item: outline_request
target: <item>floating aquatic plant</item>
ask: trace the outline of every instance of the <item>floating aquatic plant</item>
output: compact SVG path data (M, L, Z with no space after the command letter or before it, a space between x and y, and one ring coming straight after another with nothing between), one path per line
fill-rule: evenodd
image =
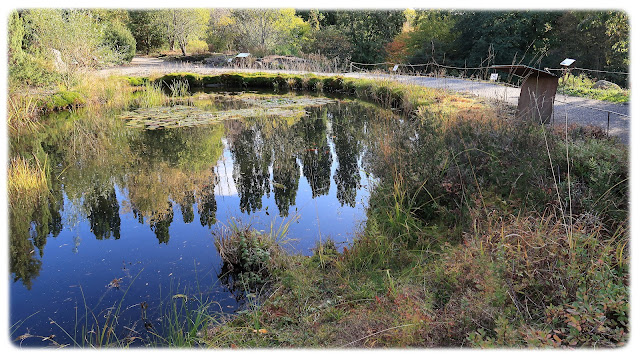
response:
M306 114L304 107L324 105L335 101L327 98L317 98L298 96L293 97L271 96L258 96L254 97L241 97L241 101L253 107L248 108L209 112L194 106L178 105L147 108L141 108L122 114L121 118L128 121L126 125L150 130L157 129L163 129L214 124L225 120L258 117L276 117L280 118L301 117Z
M184 106L174 106L172 107L162 107L138 109L124 114L120 118L128 120L127 124L132 127L144 128L149 130L196 126L214 124L224 120L248 118L261 116L270 117L302 117L307 113L302 109L272 108L254 108L212 112L206 112L196 107Z
M320 97L296 96L292 97L288 96L249 96L245 97L241 97L242 102L255 106L267 108L280 107L300 107L319 106L335 102L336 101L328 98Z

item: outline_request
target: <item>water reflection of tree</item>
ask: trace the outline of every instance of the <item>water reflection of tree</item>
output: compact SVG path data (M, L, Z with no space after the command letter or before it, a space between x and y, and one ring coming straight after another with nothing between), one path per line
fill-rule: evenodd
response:
M337 196L341 205L355 206L356 193L360 180L358 161L364 147L362 143L366 119L373 113L373 109L365 106L332 104L323 107L307 108L308 114L292 124L285 121L273 121L269 119L255 119L246 122L236 121L227 124L230 149L234 158L234 179L240 197L241 211L248 213L254 212L262 207L262 196L270 193L268 169L272 165L273 173L273 193L281 216L288 216L289 207L295 204L300 174L300 162L302 166L302 173L307 179L314 198L329 193L331 178L331 168L333 160L330 143L327 134L329 122L334 128L332 134L338 165L334 179L337 185Z
M32 280L38 277L42 264L41 260L36 257L34 245L29 232L31 221L23 217L28 214L21 210L14 208L10 208L10 243L9 247L10 267L14 282L21 281L26 288L30 290L32 285ZM43 257L41 252L40 257Z
M285 217L289 215L289 207L295 205L295 201L299 183L300 171L296 158L290 154L289 157L282 158L276 158L273 165L273 184L274 198L279 211L280 216Z
M305 117L298 123L295 126L296 131L302 134L302 154L300 155L304 174L310 184L313 198L328 193L330 188L330 181L332 157L326 134L327 108L320 108L312 109L309 115Z
M338 165L334 177L337 188L337 198L341 205L348 205L354 208L357 189L361 178L358 163L358 159L362 151L362 142L364 125L366 117L362 111L353 111L359 108L355 107L343 107L334 113L332 124L332 131Z
M206 226L210 228L216 221L217 204L215 196L215 183L213 179L217 178L213 175L211 176L212 181L206 184L202 189L198 191L199 201L198 207L198 211L200 218L200 222L203 227Z
M95 188L88 197L84 204L88 207L88 217L92 233L100 240L109 238L113 235L114 239L120 239L120 220L119 211L120 207L116 197L115 189L112 184L109 189L103 188Z
M194 191L189 190L184 193L181 201L178 201L181 211L184 223L186 224L192 222L194 218L193 206L195 202L195 198L193 192Z
M167 202L168 209L161 211L162 215L160 216L156 215L152 213L150 223L150 228L154 233L160 245L162 243L168 244L170 238L169 231L169 227L173 220L173 213L172 206L171 202Z
M21 281L27 289L31 289L33 279L38 277L42 263L40 259L44 256L44 249L49 235L57 237L62 229L62 220L60 212L62 208L62 195L59 182L53 182L54 186L49 186L49 193L39 198L36 205L30 206L21 205L11 206L9 210L10 216L10 268L14 281Z
M295 205L295 202L298 189L300 174L300 167L296 158L303 145L295 126L289 126L285 123L268 132L272 135L268 137L268 147L273 153L273 161L272 165L273 171L273 189L275 202L281 217L286 217L289 213L289 207Z
M223 150L221 139L224 133L222 125L167 131L142 131L122 126L122 121L112 114L96 113L81 110L76 112L62 112L47 120L47 126L28 135L15 136L10 139L10 149L12 156L19 154L25 157L35 155L47 174L49 181L49 193L33 205L11 206L10 211L10 268L14 281L22 281L26 288L31 288L33 279L39 275L48 235L55 237L62 231L63 188L71 206L87 218L91 230L98 239L120 238L120 206L116 198L115 185L129 193L129 202L123 209L132 211L135 218L144 224L145 218L162 244L169 240L169 226L173 219L172 206L166 206L172 201L179 204L186 222L193 221L193 206L195 202L205 203L207 222L213 223L216 209L214 196L206 196L202 202L198 197L199 189L208 184L212 194L215 180L212 170Z
M63 167L61 166L65 154L56 147L49 144L50 137L46 132L35 136L20 137L21 143L12 142L12 151L26 153L31 152L44 163L46 158L46 165L42 169L49 174L48 191L36 198L21 198L15 203L11 203L9 210L9 234L10 270L14 281L21 281L27 289L31 289L33 279L38 277L42 264L41 259L44 255L44 248L50 235L57 238L62 229L62 220L61 213L63 206L62 184L59 178Z
M240 199L240 207L241 211L249 214L262 208L262 196L270 193L269 181L270 177L268 169L271 161L271 151L265 151L264 144L264 138L260 136L260 132L251 126L243 129L230 140L230 150L234 159L233 177Z
M179 205L185 223L190 223L194 220L193 205L197 203L202 225L210 225L215 222L215 214L217 207L215 202L214 191L217 180L213 167L222 153L221 139L223 134L223 126L208 126L199 128L187 128L159 131L146 131L133 141L131 147L135 159L134 163L135 171L127 178L127 185L134 215L138 218L145 218L154 225L154 233L164 236L163 227L173 220L173 208L165 204L172 201ZM166 231L166 241L168 241L168 231Z

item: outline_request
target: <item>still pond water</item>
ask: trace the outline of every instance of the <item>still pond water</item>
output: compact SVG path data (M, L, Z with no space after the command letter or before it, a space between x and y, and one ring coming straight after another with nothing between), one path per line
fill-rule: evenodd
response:
M222 263L214 244L213 232L235 220L266 232L290 222L286 250L309 256L317 242L332 238L340 248L348 245L366 218L368 193L375 180L368 169L371 120L394 115L369 104L351 100L307 101L308 97L290 95L282 98L296 109L279 115L248 113L193 127L160 128L152 123L152 129L128 126L121 113L65 112L46 118L46 126L32 137L11 138L11 152L45 155L51 181L50 196L33 211L10 211L10 333L16 344L41 346L49 344L40 338L16 339L25 334L44 336L54 335L59 344L73 344L60 327L72 333L87 307L97 315L107 316L123 299L118 319L119 323L143 332L140 304L146 301L148 321L160 324L159 306L176 294L186 294L217 302L221 312L232 313L243 305L242 299L220 282ZM251 94L206 94L195 95L188 106L204 113L256 109L256 101L268 109L277 99Z

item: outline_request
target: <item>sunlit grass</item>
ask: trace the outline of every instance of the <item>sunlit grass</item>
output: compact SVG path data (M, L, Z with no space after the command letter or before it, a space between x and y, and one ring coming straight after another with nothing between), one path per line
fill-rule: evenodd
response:
M622 88L597 89L593 87L597 80L588 77L583 74L577 76L573 75L568 75L559 80L558 93L574 96L591 98L593 99L617 103L627 103L630 99L630 90Z
M46 174L44 170L46 163L41 164L34 158L35 164L32 164L20 155L10 160L8 173L9 195L9 199L12 206L17 205L23 205L34 202L40 196L48 190Z
M38 110L37 105L37 99L33 96L27 93L23 94L15 92L16 93L11 93L8 99L7 114L7 123L12 133L18 133L22 130L33 131L38 129L40 125L37 119L37 114Z

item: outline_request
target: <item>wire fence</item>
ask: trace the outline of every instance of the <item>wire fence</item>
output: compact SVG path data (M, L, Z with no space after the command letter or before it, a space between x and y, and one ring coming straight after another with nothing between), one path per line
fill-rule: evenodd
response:
M496 81L517 86L521 85L522 79L511 73L502 78L499 76L491 76L495 71L489 64L482 66L456 66L440 64L434 61L421 64L409 64L388 62L370 63L349 62L349 71L354 73L354 70L361 72L384 72L396 74L402 74L418 76L443 77L455 77L475 80L492 81ZM583 76L593 80L610 80L613 75L617 83L622 83L625 87L629 82L629 72L620 71L600 70L576 67L568 68L545 68L545 70L561 77L565 75L570 74L576 77Z
M441 64L433 61L423 64L406 64L389 62L367 63L349 62L349 72L377 73L387 75L394 75L421 76L447 79L445 78L498 83L504 86L519 87L525 79L512 73L499 73L489 65L472 67L468 66L454 66ZM623 120L628 128L629 115L618 111L581 104L574 101L565 101L556 96L555 102L563 105L567 108L579 108L596 112L589 115L591 120L598 122L606 120L606 131L609 135L612 120ZM604 79L606 75L623 75L628 84L629 73L621 71L608 71L574 67L572 68L545 68L544 70L553 73L561 78L561 85L573 85L569 83L563 83L567 78L562 79L565 75L570 74L574 77L585 76L593 80ZM602 119L596 114L602 112ZM473 90L473 85L469 88Z

